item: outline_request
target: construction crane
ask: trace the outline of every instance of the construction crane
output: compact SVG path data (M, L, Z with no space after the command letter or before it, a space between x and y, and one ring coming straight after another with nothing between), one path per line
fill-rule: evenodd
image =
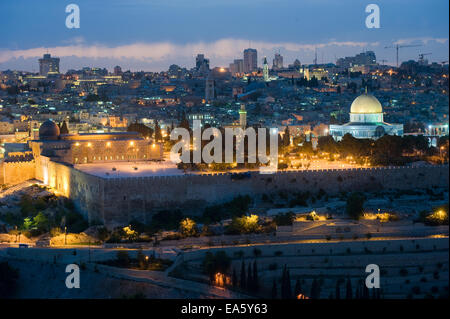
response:
M399 53L399 49L401 48L414 47L418 47L423 46L422 44L414 45L400 45L396 44L394 47L394 45L390 46L386 46L385 49L390 48L395 48L396 50L396 67L398 68Z
M424 61L424 56L433 54L431 53L420 53L419 56L419 61L418 59L419 64L423 64L425 60Z

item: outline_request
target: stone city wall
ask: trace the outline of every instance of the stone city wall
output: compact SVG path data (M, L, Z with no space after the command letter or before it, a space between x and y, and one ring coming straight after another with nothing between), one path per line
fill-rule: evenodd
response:
M35 161L26 161L22 162L18 161L19 162L4 162L0 163L0 184L15 185L23 182L27 180L35 178Z
M304 191L317 192L322 189L329 194L336 194L348 191L373 191L391 189L415 189L437 187L448 187L448 166L427 166L418 168L402 167L338 170L291 171L267 175L251 172L249 177L240 179L231 174L221 174L153 177L123 178L100 179L103 186L103 209L96 218L103 220L107 224L113 222L126 223L133 219L148 222L154 212L166 209L171 210L178 208L192 214L201 213L206 205L228 201L239 195L253 195L277 192L283 190L290 192Z

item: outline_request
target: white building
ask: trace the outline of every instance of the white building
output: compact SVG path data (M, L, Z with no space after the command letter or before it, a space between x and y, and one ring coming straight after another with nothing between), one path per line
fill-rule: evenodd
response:
M391 124L383 122L383 113L382 106L376 97L366 92L355 99L351 105L350 116L350 122L342 125L330 125L329 128L330 135L337 141L341 140L344 135L348 133L357 138L367 138L376 139L384 135L394 135L403 136L403 124Z

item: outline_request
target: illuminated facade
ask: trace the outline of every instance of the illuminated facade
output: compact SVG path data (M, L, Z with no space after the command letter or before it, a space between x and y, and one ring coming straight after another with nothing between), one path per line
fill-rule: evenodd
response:
M59 72L59 67L60 59L58 58L52 58L50 54L45 54L44 53L43 58L39 59L40 75L45 76L49 74L58 74Z
M351 106L350 115L350 122L342 125L329 125L329 134L337 141L341 140L345 134L350 134L356 138L367 138L376 139L384 135L394 135L403 136L403 124L391 124L383 122L383 111L380 102L373 95L367 94L367 92L355 98Z
M43 123L39 131L39 140L30 141L29 145L37 162L42 155L50 158L55 161L71 164L78 164L102 162L133 161L158 160L162 158L162 148L160 144L156 144L147 139L144 139L139 133L133 132L100 133L86 134L60 134L58 126L50 120Z

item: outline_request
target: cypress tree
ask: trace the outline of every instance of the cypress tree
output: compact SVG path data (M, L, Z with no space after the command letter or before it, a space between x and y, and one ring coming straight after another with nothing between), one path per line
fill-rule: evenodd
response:
M336 286L335 299L340 299L340 289L341 291L340 286L341 281L340 279L336 281Z
M282 273L281 288L281 297L282 299L286 299L287 298L286 289L286 265L284 265Z
M274 278L273 282L271 294L271 298L274 299L278 298L277 297L277 287L275 279Z
M290 273L288 269L286 272L286 297L287 299L291 299L292 297L292 290L291 286Z
M370 295L369 297L369 290L367 286L363 283L363 288L362 286L363 292L363 299L369 299ZM374 289L376 288L371 288Z
M302 290L300 282L299 278L298 280L297 278L294 290L294 298L297 298L301 293L302 295Z
M312 299L316 299L318 298L317 293L317 286L318 284L316 279L314 277L311 287L310 295Z
M247 279L246 284L247 282L247 288L249 291L253 291L253 287L254 285L252 275L251 261L250 263L249 261L247 275Z
M255 291L257 291L259 290L258 273L256 259L253 264L253 287Z
M238 284L237 279L236 271L234 267L233 266L232 279L232 285L233 287L237 287Z
M355 290L355 299L361 299L360 288L360 283L359 280Z
M352 287L350 278L347 279L346 292L346 299L352 299Z
M247 288L246 287L246 278L245 267L245 263L243 260L241 264L240 282L240 287L243 289Z

